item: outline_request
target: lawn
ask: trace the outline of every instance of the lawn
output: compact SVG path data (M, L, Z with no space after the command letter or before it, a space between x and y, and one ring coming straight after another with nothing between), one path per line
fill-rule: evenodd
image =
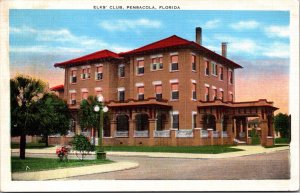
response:
M278 144L289 144L289 139L287 138L275 138L275 143Z
M231 146L176 146L126 146L107 146L106 148L105 146L105 151L117 151L138 152L158 152L179 153L186 153L205 154L216 154L229 152L244 151L241 149L235 148Z
M52 147L54 146L50 145L47 147L45 145L45 143L27 143L26 145L26 149L40 149L51 147ZM11 143L11 149L17 149L19 148L19 144L17 143Z
M11 157L12 168L12 172L26 172L26 165L27 166L31 169L27 171L35 171L46 170L62 168L73 167L88 166L86 165L103 164L112 163L112 161L110 160L82 160L84 161L79 160L59 161L59 159L47 158L32 158L28 157L24 160L22 160L17 157Z

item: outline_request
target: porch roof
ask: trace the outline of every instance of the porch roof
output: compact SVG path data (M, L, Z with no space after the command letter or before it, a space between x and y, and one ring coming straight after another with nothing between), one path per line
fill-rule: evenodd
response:
M130 99L123 102L115 101L109 101L107 104L108 107L110 108L127 107L131 107L148 106L158 106L166 108L170 108L173 106L169 104L168 105L168 100L157 100L153 97L154 98L150 98L143 100L138 100Z

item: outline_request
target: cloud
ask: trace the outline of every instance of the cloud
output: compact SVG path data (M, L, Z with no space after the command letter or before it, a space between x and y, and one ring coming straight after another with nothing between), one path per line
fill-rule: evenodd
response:
M50 52L48 51L59 53L68 52L75 53L89 51L94 51L104 49L109 49L116 52L126 51L132 49L127 47L116 44L111 44L99 39L93 38L86 36L82 36L76 35L67 29L37 29L26 26L21 27L11 27L9 31L13 34L22 35L29 35L33 36L36 41L40 43L46 44L55 43L58 45L56 46L45 45L23 46L11 46L10 51L15 52L35 52L39 53L44 52Z
M228 49L229 53L235 53L233 54L242 53L249 54L254 56L256 55L260 55L272 58L287 58L290 56L289 49L289 45L288 43L278 42L280 41L269 43L265 43L248 38L240 38L219 34L217 34L212 37L216 40L224 42L228 42ZM214 48L213 46L210 47ZM221 47L220 49L217 50L221 50Z
M246 21L238 21L240 22L230 24L230 27L236 30L241 30L254 29L258 27L259 27L260 23L254 20L250 20Z
M134 30L134 31L141 28L154 28L156 29L161 27L162 25L162 23L160 21L156 20L151 20L143 18L139 19L123 19L109 20L101 21L99 24L99 26L106 30L111 31L121 31Z
M269 26L264 29L265 33L268 37L272 37L287 38L290 36L289 27L290 26Z
M206 22L203 26L204 29L213 29L219 27L219 26L221 22L219 19L213 19L215 20L210 20Z

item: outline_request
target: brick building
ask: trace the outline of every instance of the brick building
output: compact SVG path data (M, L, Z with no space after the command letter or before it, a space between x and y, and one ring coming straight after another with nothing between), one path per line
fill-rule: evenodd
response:
M227 43L221 43L222 54L220 55L202 46L202 28L196 27L196 41L190 41L175 35L127 52L115 53L108 50L102 50L82 57L59 63L53 66L65 69L65 82L63 86L51 88L67 101L73 114L72 130L63 140L70 139L74 133L82 132L93 139L97 135L95 130L88 131L79 127L77 113L80 106L80 101L85 99L90 95L103 95L111 116L109 122L104 129L104 145L196 145L219 144L229 144L242 142L251 143L247 130L247 117L258 117L261 130L261 143L266 146L273 145L274 135L273 122L273 113L277 108L273 107L273 103L263 99L257 101L235 102L235 70L243 67L227 58ZM59 138L54 136L49 140L58 144Z

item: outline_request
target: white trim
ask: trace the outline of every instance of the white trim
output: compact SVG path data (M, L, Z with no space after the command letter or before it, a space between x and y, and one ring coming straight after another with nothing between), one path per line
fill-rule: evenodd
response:
M102 88L100 87L95 87L94 90L97 91L102 91Z
M77 67L72 67L71 66L70 71L77 70Z
M233 92L231 91L227 92L230 94L233 94Z
M136 83L135 86L138 87L143 87L144 85L144 83Z
M124 87L120 87L116 89L119 91L125 91L125 88Z
M214 86L212 86L212 89L218 89Z
M95 67L99 67L104 65L103 64L96 64Z
M178 79L172 79L168 81L171 83L178 83Z
M144 57L140 57L135 59L138 61L140 61L144 60Z
M91 66L89 65L84 65L86 66L81 66L81 69L91 68Z
M192 52L189 54L196 56L196 53Z
M170 53L170 56L177 55L178 55L178 52L174 52Z
M88 92L88 89L87 88L83 88L82 87L81 92Z
M192 115L198 114L197 113L197 111L192 111Z
M192 79L191 78L191 82L196 84L196 80Z
M162 85L162 81L154 81L153 80L152 85Z
M151 59L156 58L164 57L163 56L163 54L159 54L155 55L151 55L150 57Z
M221 88L219 88L220 91L225 91Z
M210 87L210 85L209 84L205 84L204 83L205 87Z
M176 110L176 111L171 112L172 115L178 115L179 113L180 112Z
M76 90L74 88L73 90L69 90L69 93L76 93Z

